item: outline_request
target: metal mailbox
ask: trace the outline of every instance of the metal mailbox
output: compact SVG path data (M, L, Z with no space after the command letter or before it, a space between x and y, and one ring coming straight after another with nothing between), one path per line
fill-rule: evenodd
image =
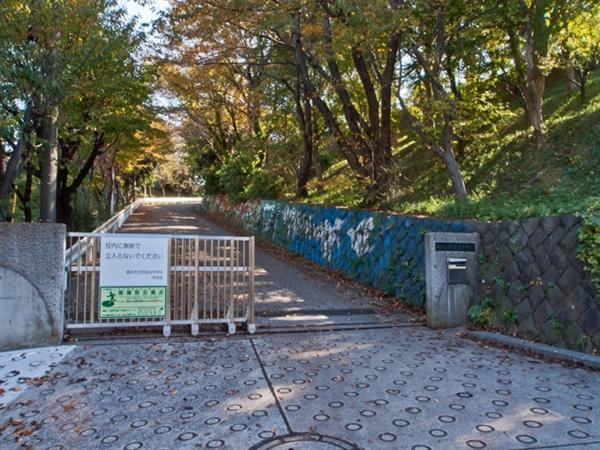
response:
M469 284L467 273L467 258L456 258L448 257L447 260L447 267L448 285L465 285Z

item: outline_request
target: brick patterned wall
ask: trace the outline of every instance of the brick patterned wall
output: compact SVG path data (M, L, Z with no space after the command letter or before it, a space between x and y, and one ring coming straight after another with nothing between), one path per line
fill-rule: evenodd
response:
M492 324L507 332L515 332L519 336L563 347L590 352L600 350L600 300L577 255L578 235L582 220L574 216L562 216L490 223L477 223L476 227L481 237L481 251L479 257L479 271L480 279L472 303L492 304ZM516 323L508 324L502 319L511 311L516 314Z

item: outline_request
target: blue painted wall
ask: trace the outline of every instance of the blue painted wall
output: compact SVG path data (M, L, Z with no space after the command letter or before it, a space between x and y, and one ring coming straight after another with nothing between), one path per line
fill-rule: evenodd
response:
M474 226L468 223L382 213L363 210L357 210L273 201L263 201L232 204L222 197L209 197L204 199L204 206L210 212L222 214L235 225L276 244L313 262L338 271L367 285L375 287L412 305L422 307L425 299L424 233L431 231L474 232Z

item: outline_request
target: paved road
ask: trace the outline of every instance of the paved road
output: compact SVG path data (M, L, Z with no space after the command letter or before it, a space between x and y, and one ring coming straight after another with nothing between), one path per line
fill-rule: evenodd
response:
M299 257L295 265L288 260L276 256L257 245L256 256L256 311L260 318L258 323L282 326L292 325L296 323L321 325L331 323L370 323L384 320L373 315L371 303L376 299L366 296L362 290L352 288L347 284L334 282L320 271L301 266L301 261ZM202 216L197 211L198 206L192 204L145 205L134 213L121 229L122 232L130 232L188 234L231 236L231 230L226 230ZM407 321L409 317L400 315L394 320ZM296 313L293 317L284 317L290 313Z
M32 383L16 400L0 411L0 423L8 425L0 434L0 449L181 449L216 448L236 450L259 449L296 450L377 449L499 449L580 448L584 450L600 448L600 378L597 372L567 368L496 349L485 348L449 333L440 333L418 327L398 327L386 329L225 337L211 340L187 339L157 339L150 341L126 341L77 346L47 376ZM268 440L281 438L280 445Z

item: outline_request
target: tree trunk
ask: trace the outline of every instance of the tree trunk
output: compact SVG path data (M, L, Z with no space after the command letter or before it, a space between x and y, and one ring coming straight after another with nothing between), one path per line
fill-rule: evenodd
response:
M6 220L9 214L9 198L12 187L18 175L19 165L26 147L30 124L31 116L31 106L28 104L25 111L21 128L21 134L17 143L6 165L6 169L2 174L2 178L0 181L0 221Z
M61 163L57 170L57 183L56 181L58 195L56 196L57 208L57 222L66 224L68 229L71 230L71 212L72 214L71 201L72 197L70 189L68 187L68 181L69 171L65 160L68 152L63 144L61 147Z
M0 186L4 185L3 184L4 177L5 167L6 154L3 145L0 145Z
M576 76L575 71L573 67L570 67L566 69L565 70L566 86L566 90L568 94L570 94L574 92L578 87L576 80Z
M301 198L306 198L308 195L307 184L310 179L310 175L312 164L314 146L312 116L312 107L310 99L306 96L304 100L304 107L297 112L302 116L300 121L303 129L303 155L298 174L297 196Z
M33 164L29 161L25 164L26 176L24 191L22 194L17 187L14 190L14 198L12 212L12 216L14 217L16 210L16 197L19 201L24 215L24 222L33 222L33 215L32 211L31 202L33 183Z
M9 208L9 201L7 196L3 197L0 197L0 221L9 221L9 215L10 217ZM0 143L0 189L4 183L5 165L6 153L5 155L4 147Z
M107 203L107 207L105 212L108 217L112 217L115 213L116 198L115 179L115 172L114 165L115 164L111 165L110 178L107 187L107 199L106 197Z
M57 196L57 212L58 222L66 224L67 229L71 230L72 226L72 208L71 203L72 197L71 192L61 191L61 195Z
M391 119L392 105L392 87L394 79L394 73L400 40L400 35L394 32L389 39L387 50L385 68L380 83L380 121L377 125L378 138L376 143L375 152L373 156L373 176L375 200L382 200L389 188L390 169L392 158L391 148L392 144L392 123Z
M533 129L533 136L536 151L542 148L544 142L543 123L543 102L546 76L543 71L542 63L548 54L550 31L556 22L561 2L552 2L545 0L535 0L529 7L525 1L520 0L522 14L528 19L524 29L525 38L524 55L526 74L525 98L527 107L529 121ZM555 5L550 7L551 3Z
M17 198L18 198L16 190L13 193L12 201L11 212L10 216L7 220L8 222L12 222L16 214L17 202Z
M579 99L581 103L585 103L586 99L586 85L588 73L582 70L579 74Z
M369 199L369 203L374 203L384 198L389 186L389 170L390 162L389 147L387 148L379 148L374 152L373 165L373 170L371 186L371 199Z
M80 166L79 171L70 184L69 181L69 164L73 163L74 156L81 147L81 142L77 140L69 142L66 141L61 143L61 162L60 166L57 170L57 190L58 214L59 222L65 223L70 230L72 223L72 209L71 200L93 169L96 158L101 154L104 147L105 139L104 133L95 133L95 136L90 154L82 166Z
M25 222L33 222L33 215L32 211L31 200L33 184L33 164L29 161L26 166L26 176L25 189L22 201Z
M543 123L543 97L545 81L545 76L540 74L529 79L525 98L526 102L526 108L530 124L533 129L533 134L535 149L538 150L542 147L544 142Z
M56 209L57 177L58 145L58 107L54 106L46 116L44 120L42 131L43 150L42 155L41 182L40 197L41 201L40 206L40 221L46 223L52 223L56 222Z
M452 183L453 187L454 193L457 199L462 200L466 199L467 195L466 187L459 167L456 161L455 155L451 148L445 150L441 152L441 157L445 165L447 173Z
M305 91L310 97L314 103L315 107L322 116L329 131L334 138L340 150L343 154L348 162L349 166L361 176L368 176L369 174L361 162L355 149L356 144L346 138L334 113L322 98L318 95L317 91L310 78L304 51L302 47L302 42L300 28L300 14L294 14L293 31L294 58L296 69L301 80Z

